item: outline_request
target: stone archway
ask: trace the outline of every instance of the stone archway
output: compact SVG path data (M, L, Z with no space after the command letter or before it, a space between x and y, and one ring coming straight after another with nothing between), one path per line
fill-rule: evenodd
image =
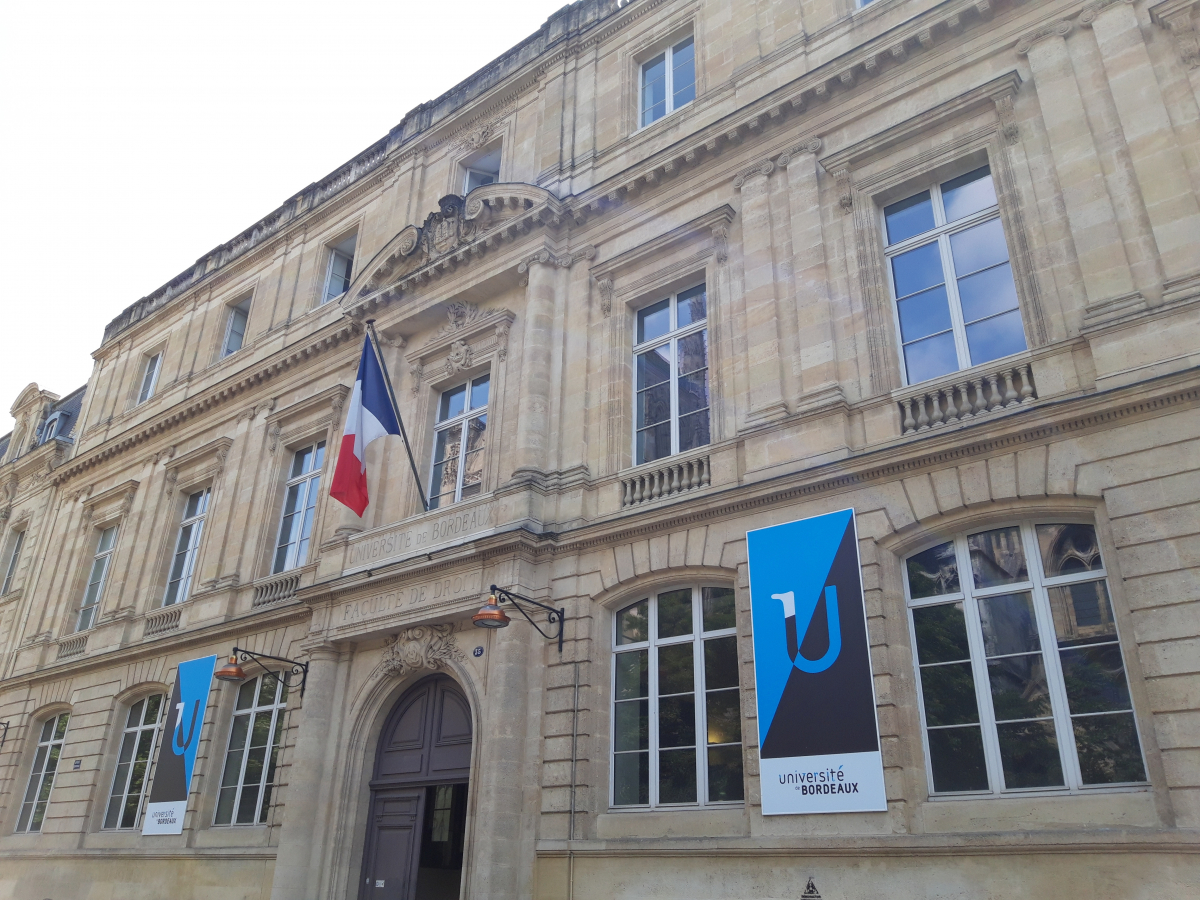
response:
M398 699L385 721L380 737L370 784L371 792L359 894L360 900L455 900L459 898L465 845L467 798L472 746L471 710L462 689L448 676L438 674L419 680Z

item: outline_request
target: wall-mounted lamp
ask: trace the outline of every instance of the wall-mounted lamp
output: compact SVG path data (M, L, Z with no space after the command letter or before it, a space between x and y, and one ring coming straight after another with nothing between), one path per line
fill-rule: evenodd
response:
M294 689L293 677L299 675L299 696L303 699L309 668L309 664L266 654L260 654L234 646L227 664L215 672L214 677L219 680L231 682L244 682L248 677L239 663L254 660L265 670L265 674L270 675L290 690ZM263 659L277 661L289 665L290 669L282 673L272 671L263 663Z
M472 618L473 624L478 627L493 629L507 627L511 620L499 604L509 602L547 639L557 638L559 652L562 652L564 636L565 608L557 609L527 597L499 588L493 584L490 588L490 595L487 602ZM522 604L528 604L546 611L550 626L557 625L557 634L545 630L531 617Z

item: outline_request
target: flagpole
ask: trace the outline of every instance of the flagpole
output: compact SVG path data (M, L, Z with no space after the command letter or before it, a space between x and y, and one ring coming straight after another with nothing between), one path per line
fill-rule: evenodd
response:
M374 319L366 320L366 326L370 343L378 364L383 374L385 384L406 450L410 465L425 513L429 511L429 505L424 492L411 447L400 412L388 371L378 347L378 339L374 326Z

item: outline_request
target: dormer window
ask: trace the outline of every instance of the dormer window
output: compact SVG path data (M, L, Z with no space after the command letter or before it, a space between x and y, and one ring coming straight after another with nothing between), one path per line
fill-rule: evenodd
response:
M501 148L498 146L470 163L464 165L464 185L463 192L464 196L476 188L498 182L500 175Z
M70 417L68 413L59 411L51 414L43 425L39 444L44 444L52 439L67 433L67 421Z
M321 304L326 303L336 299L346 292L351 282L357 235L353 234L331 247Z
M161 367L162 355L161 351L146 359L143 370L141 385L138 396L137 404L144 403L153 396Z

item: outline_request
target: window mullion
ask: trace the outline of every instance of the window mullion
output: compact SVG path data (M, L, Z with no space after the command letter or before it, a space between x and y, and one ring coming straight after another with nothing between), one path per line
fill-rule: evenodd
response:
M649 757L648 761L649 799L651 808L657 808L659 804L658 777L659 734L658 730L659 702L657 623L657 597L652 597L648 605L648 657L649 711L648 734Z
M704 645L702 615L702 591L697 587L692 587L693 639L693 684L695 731L695 769L697 802L701 806L706 806L709 801L707 780L705 776L706 768L707 744L706 714L707 698L706 684L704 678Z
M969 649L971 654L971 668L974 677L979 718L990 790L995 795L1003 789L1003 770L992 702L983 636L978 606L973 593L973 572L965 536L954 539L961 583Z
M467 437L469 430L469 417L463 416L460 427L460 445L458 451L455 496L455 502L461 501L462 495ZM469 403L470 382L468 382L467 390Z
M671 439L671 453L674 455L680 453L678 401L678 380L677 376L678 338L673 336L670 341L670 371L669 375L670 393Z
M276 731L280 709L278 702L278 696L280 692L280 687L277 683L275 704L272 708L270 724L266 739L261 773L259 779L256 807L254 811L254 824L258 824L265 810L264 802L266 786L269 778L271 756L276 736Z
M255 711L253 703L246 714L248 718L245 737L240 760L233 805L230 814L230 825L237 825L245 777L245 772L250 752ZM231 729L231 739L233 733Z
M938 235L939 250L942 262L944 283L954 334L955 344L959 362L959 370L967 369L972 365L965 333L965 324L958 295L956 273L953 263L952 250L948 233L944 232Z

